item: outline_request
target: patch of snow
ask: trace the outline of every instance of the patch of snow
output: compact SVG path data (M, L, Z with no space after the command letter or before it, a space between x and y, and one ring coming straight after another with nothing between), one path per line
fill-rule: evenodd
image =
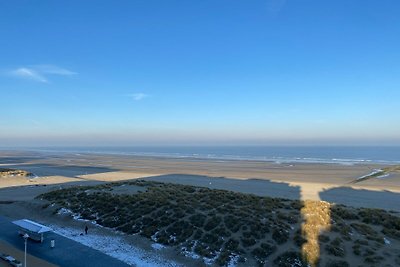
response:
M383 179L390 176L390 174L383 174L385 175L381 175L375 178L382 179Z
M70 210L65 208L62 208L58 210L57 214L61 215L66 214L72 214L74 213ZM53 203L52 206L54 205Z
M175 242L177 239L177 237L173 235L170 235L169 240Z
M214 261L214 259L213 258L209 258L203 257L203 262L207 265L212 265Z
M116 236L107 236L95 234L81 235L82 232L74 228L61 227L56 225L48 225L53 229L55 233L80 243L84 245L100 251L110 256L120 260L130 265L148 267L175 267L182 266L172 261L168 261L158 256L141 249L128 244L123 238Z
M236 267L237 264L240 257L239 255L232 255L231 254L230 259L227 265L229 267Z
M71 215L74 220L85 222L88 222L94 225L96 225L102 227L101 225L97 224L96 220L89 220L81 218L81 215L79 213L75 213L69 209L65 208L62 208L58 210L57 214L62 215L66 215L64 214ZM96 217L97 219L97 216Z
M383 171L382 169L375 169L370 173L357 178L356 180L358 180L366 178L374 175Z
M189 258L196 259L200 259L200 256L197 254L191 251L185 250L183 250L182 253L184 256Z
M218 258L221 253L222 249L219 249L221 250L215 252L215 256L212 258L203 257L203 262L207 265L212 265Z
M158 241L157 234L160 232L158 231L151 236L151 240L154 240L152 241L157 242Z
M198 240L195 240L192 246L192 248L182 247L181 249L181 253L186 257L188 257L194 259L200 259L200 256L194 252L193 253L193 249L197 246Z

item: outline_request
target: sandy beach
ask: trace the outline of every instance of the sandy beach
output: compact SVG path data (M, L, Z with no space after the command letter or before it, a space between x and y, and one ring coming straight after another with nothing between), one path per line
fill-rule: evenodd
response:
M63 218L44 211L40 200L35 199L38 195L51 191L72 186L88 186L111 182L140 179L161 182L207 187L213 189L220 189L258 195L296 200L319 200L356 207L378 208L393 211L398 214L400 210L400 174L397 170L382 178L375 177L357 182L359 178L387 167L383 165L371 164L343 165L339 164L295 163L280 163L257 161L220 160L185 158L173 158L88 154L45 154L30 152L4 152L0 152L0 168L6 168L23 170L33 174L28 177L13 175L0 175L0 214L12 219L28 217L45 224L52 225L56 232L78 242L101 251L108 255L122 259L128 264L139 265L146 263L161 261L175 262L170 266L205 266L201 262L188 259L168 248L156 251L154 245L141 237L121 237L110 229L92 226L92 230L98 234L98 241L79 238L78 232L83 228L86 222ZM108 242L122 242L122 238L126 241L122 247L109 250ZM148 255L144 258L127 256L133 251L139 251L136 255ZM125 251L121 248L132 245L132 250ZM305 211L314 207L305 205ZM160 259L153 257L159 255Z
M9 152L3 151L0 155L0 167L22 169L33 173L36 178L14 177L0 177L0 201L28 201L37 195L55 188L78 184L85 185L141 178L164 182L178 183L250 193L262 196L268 196L295 199L325 200L330 202L354 206L370 207L396 210L400 209L396 203L400 203L400 172L395 172L384 178L374 178L355 183L351 183L359 178L385 166L374 164L343 165L339 164L289 163L278 164L273 162L228 160L215 160L145 157L120 155L74 154L61 153L43 154L32 152Z

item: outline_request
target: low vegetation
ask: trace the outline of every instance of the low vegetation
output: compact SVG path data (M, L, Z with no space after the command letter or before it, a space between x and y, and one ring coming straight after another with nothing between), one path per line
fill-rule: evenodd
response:
M35 176L31 173L23 170L10 169L6 168L0 168L0 177L3 176L17 176L30 177Z
M38 197L48 201L42 208L56 210L63 208L68 209L82 218L93 221L100 225L130 234L138 234L161 244L178 248L181 253L188 256L196 254L206 261L216 265L225 266L232 262L242 263L246 266L348 266L350 259L357 261L357 266L371 266L384 265L385 260L395 256L400 243L400 218L396 215L386 211L371 209L358 209L316 201L310 202L264 197L221 190L214 190L206 188L138 180L130 182L107 184L89 187L75 187L49 192ZM124 187L143 188L130 194L116 193L116 188ZM390 256L382 258L383 252Z

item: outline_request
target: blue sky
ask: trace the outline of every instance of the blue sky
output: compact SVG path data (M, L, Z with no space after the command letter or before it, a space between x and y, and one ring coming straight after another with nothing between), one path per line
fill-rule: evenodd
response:
M0 107L0 146L68 145L229 144L381 144L400 145L400 1L319 1L262 0L246 1L208 0L196 1L74 1L0 1L0 90L2 99Z

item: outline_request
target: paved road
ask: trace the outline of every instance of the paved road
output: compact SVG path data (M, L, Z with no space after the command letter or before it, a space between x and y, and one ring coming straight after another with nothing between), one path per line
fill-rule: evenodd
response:
M71 267L125 267L130 266L125 263L100 252L69 239L53 233L49 233L43 243L38 243L31 240L28 241L28 253L52 263L60 266ZM11 219L0 215L0 238L19 249L24 250L24 245L23 238L17 235L18 227L11 223ZM55 240L56 247L52 249L50 247L50 238Z

